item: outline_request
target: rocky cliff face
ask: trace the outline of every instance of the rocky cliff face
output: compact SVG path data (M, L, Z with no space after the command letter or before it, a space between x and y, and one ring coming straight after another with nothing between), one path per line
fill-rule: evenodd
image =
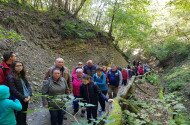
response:
M12 29L16 31L23 36L25 40L13 43L9 42L6 42L6 40L0 41L0 44L5 48L11 48L17 53L19 60L24 62L28 71L30 81L37 87L33 87L37 89L39 85L43 78L44 74L47 70L47 68L53 65L55 58L61 57L66 61L66 65L71 71L78 61L82 61L84 64L88 59L92 59L96 64L105 65L109 65L113 63L118 65L124 67L126 66L126 62L122 56L114 47L111 38L107 37L103 32L95 30L89 25L85 27L86 32L82 32L78 35L74 35L75 33L78 34L77 30L71 33L68 29L64 30L70 25L70 20L73 24L74 19L74 27L85 23L67 16L63 17L53 17L52 19L52 14L42 12L30 11L15 9L3 6L0 6L0 25L8 29ZM83 33L88 33L83 39Z

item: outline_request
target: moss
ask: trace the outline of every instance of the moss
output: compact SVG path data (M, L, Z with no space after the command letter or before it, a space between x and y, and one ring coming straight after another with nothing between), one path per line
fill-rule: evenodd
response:
M110 114L108 118L108 120L114 120L114 122L106 124L107 125L122 125L122 114L121 107L120 107L118 99L115 99L113 103L113 110Z

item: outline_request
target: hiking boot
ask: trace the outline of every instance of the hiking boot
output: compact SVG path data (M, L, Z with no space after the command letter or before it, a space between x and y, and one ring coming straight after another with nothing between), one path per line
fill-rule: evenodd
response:
M81 113L80 117L81 115L81 117L85 117L85 113Z

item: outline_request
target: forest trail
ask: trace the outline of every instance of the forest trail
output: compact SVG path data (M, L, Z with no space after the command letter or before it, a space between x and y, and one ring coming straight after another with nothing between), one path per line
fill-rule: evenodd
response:
M28 125L51 125L50 120L50 114L48 110L48 109L43 107L41 102L35 103L31 102L29 105L29 110L28 112L32 111L30 112L32 113L28 113L27 117ZM69 113L66 113L67 120L63 120L63 125L77 125L77 124L73 116L69 115L73 113L73 111L72 102L66 110ZM81 117L80 114L80 110L76 116L76 120L77 119L81 125L83 125L82 123L86 122L85 123L87 124L86 115L85 113L85 117ZM108 104L106 101L106 112L110 112L112 106L111 106L109 102ZM127 86L124 86L122 85L119 90L118 95L119 96L124 90ZM100 117L99 114L98 117Z

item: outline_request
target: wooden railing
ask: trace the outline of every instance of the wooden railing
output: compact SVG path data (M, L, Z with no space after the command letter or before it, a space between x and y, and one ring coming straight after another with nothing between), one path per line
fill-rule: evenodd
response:
M108 109L111 111L109 111L107 120L112 120L114 121L105 125L122 125L122 112L121 108L119 104L120 100L126 99L128 95L130 90L135 82L136 79L144 77L150 74L151 72L152 71L148 72L143 75L133 76L126 87L122 88L120 88L120 89L116 98L115 98L113 103L111 107L113 107Z

